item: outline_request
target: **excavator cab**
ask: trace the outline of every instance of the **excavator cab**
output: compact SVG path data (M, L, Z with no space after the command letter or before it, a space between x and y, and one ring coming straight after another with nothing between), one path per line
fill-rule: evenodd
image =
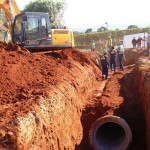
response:
M25 13L17 15L15 18L13 26L13 43L15 43L21 46L25 47L29 49L37 49L42 48L42 49L46 47L51 47L52 45L51 28L48 14L47 13L43 13L25 12Z
M13 43L17 44L30 50L47 49L60 49L68 47L73 47L74 45L73 35L72 31L71 31L67 29L51 29L51 27L49 17L47 13L35 12L26 12L16 16L13 24L12 31L13 29L12 33Z

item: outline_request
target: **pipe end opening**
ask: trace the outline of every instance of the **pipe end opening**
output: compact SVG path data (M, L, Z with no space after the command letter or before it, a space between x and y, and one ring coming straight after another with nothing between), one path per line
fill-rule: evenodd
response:
M92 147L94 147L95 150L121 150L125 150L130 144L132 140L132 133L129 126L128 125L125 121L125 120L119 117L115 116L106 116L101 118L100 118L93 123L89 133L90 143Z

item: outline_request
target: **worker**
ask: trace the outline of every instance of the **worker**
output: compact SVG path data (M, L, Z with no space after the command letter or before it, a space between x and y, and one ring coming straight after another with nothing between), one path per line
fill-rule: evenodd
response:
M141 47L141 43L142 39L139 35L139 38L137 40L137 49L140 49Z
M116 53L117 55L116 51L112 45L110 52L110 64L111 72L113 69L115 73L116 71L117 64L116 59Z
M123 63L123 59L126 61L124 53L124 50L122 46L119 46L118 49L117 54L118 52L118 58L120 66L120 69L124 71Z
M101 65L102 75L102 79L105 79L103 78L107 79L108 77L108 65L109 67L108 62L108 58L106 49L104 49L103 54L100 59Z
M109 37L108 41L108 45L109 51L111 49L112 45L112 40L110 36Z
M136 47L137 39L136 41L135 37L133 37L132 42L133 48L137 48Z
M95 41L93 39L93 43L90 45L91 51L95 51L96 46L95 45Z
M147 52L148 58L150 54L150 29L148 29L147 35L148 33L147 40ZM150 58L149 58L149 59L150 59Z
M106 50L107 51L108 51L107 44L107 39L105 42L101 42L102 44L102 48Z

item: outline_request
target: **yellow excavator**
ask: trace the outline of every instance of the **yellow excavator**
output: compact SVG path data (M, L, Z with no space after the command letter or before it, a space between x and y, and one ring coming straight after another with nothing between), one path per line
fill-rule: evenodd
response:
M49 17L48 13L36 12L25 12L20 14L20 11L15 1L16 0L0 0L0 6L4 11L7 17L7 21L8 27L10 33L11 39L13 43L26 48L33 51L35 50L56 49L69 48L74 47L74 40L73 33L72 31L68 29L56 26L54 27L51 26Z

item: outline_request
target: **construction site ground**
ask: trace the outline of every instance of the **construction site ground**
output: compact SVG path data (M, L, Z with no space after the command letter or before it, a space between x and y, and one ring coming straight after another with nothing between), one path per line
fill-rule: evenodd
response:
M69 49L65 49L62 51L57 51L46 53L31 53L27 50L14 45L1 42L0 45L0 149L5 150L72 150L92 150L88 138L90 127L95 120L106 115L115 115L124 118L131 128L133 137L129 150L146 150L147 148L146 140L148 139L147 134L148 121L146 121L145 113L143 109L142 96L140 92L146 90L144 89L139 91L136 83L139 82L143 83L146 74L150 72L149 60L146 56L146 50L142 49L140 50L132 49L126 50L125 55L126 53L125 71L121 71L118 66L116 73L110 72L108 80L102 80L101 71L95 60L96 57L100 57L100 52L82 52L75 48ZM139 71L142 75L143 79L138 77L138 68L136 74L134 69L139 67L135 65L140 57L145 63L142 66L143 70ZM150 77L146 75L146 79Z

